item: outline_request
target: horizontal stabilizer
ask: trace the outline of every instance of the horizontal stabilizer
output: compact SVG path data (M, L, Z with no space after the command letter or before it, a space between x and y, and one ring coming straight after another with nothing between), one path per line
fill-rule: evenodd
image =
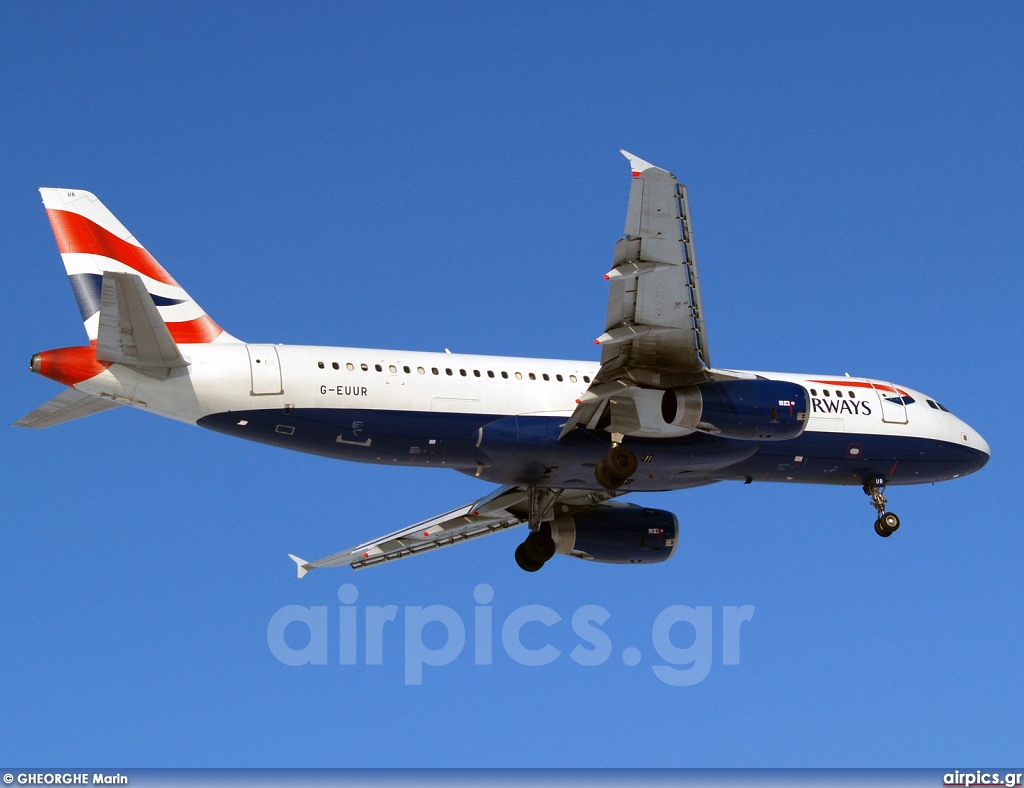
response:
M43 428L70 421L118 407L121 404L73 389L68 389L45 403L24 417L14 422L12 426L31 428Z
M171 368L183 367L187 365L141 278L136 274L105 271L102 276L98 335L96 353L97 360L139 367L143 371L168 373Z
M304 577L314 567L309 563L304 560L292 554L288 554L288 557L296 563L297 567L297 577L300 579Z

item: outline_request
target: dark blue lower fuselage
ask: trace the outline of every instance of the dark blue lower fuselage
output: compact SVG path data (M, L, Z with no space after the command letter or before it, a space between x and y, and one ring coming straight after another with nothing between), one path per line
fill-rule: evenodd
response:
M599 489L593 469L610 447L608 433L579 430L557 441L565 418L545 416L498 416L485 414L333 409L269 409L218 413L200 419L199 425L216 431L285 448L339 459L380 464L451 468L496 483L558 488ZM986 463L989 455L970 447L923 437L807 431L798 437L779 441L733 440L697 432L679 439L625 439L641 463L627 490L646 491L678 489L727 479L856 485L880 475L893 484L925 483L945 480L976 471Z

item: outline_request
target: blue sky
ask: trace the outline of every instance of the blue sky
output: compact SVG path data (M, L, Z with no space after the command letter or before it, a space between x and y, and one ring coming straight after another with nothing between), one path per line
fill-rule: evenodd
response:
M596 566L559 558L529 577L512 562L518 531L365 572L319 571L298 583L288 551L313 558L472 500L489 487L450 472L356 466L274 450L122 409L45 431L0 430L3 565L0 571L0 762L13 765L232 766L989 766L1020 760L1024 710L1020 404L1024 154L1021 149L1024 12L1019 4L560 4L177 4L7 4L0 27L0 197L8 306L3 315L4 422L10 423L59 391L26 369L32 352L83 342L80 320L36 190L41 185L93 190L222 326L244 340L586 358L603 324L611 246L621 233L630 178L620 147L673 171L689 186L712 358L718 366L872 376L907 384L935 396L989 439L995 458L979 475L946 484L890 490L904 528L887 541L872 533L873 512L859 489L748 485L635 497L679 514L682 543L672 562L650 567ZM712 608L712 668L698 685L673 688L654 676L653 621L670 605ZM446 605L467 625L467 648L449 665L424 668L422 686L405 684L407 608ZM328 608L328 665L285 666L267 646L270 619L287 605ZM380 665L338 665L339 586L355 585L360 623L368 606L397 605ZM548 606L561 622L524 629L523 643L562 652L549 666L518 665L501 646L501 622L526 604ZM588 668L572 661L574 611L603 606L612 655ZM493 588L494 664L473 664L474 587ZM742 634L740 665L723 665L722 609L755 606ZM433 624L423 642L439 649L445 630ZM639 665L622 662L627 646L641 651Z

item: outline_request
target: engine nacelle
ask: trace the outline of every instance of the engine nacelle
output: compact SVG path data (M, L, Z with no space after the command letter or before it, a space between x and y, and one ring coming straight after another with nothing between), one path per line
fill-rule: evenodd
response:
M665 391L662 401L662 416L668 424L700 430L729 438L748 440L786 440L799 436L806 428L808 413L808 398L806 390L800 385L792 382L758 379L754 380L733 380L705 383Z
M678 536L678 520L672 512L630 505L622 507L596 509L575 514L558 516L551 523L551 533L558 553L603 563L632 564L661 562L669 559L675 552Z

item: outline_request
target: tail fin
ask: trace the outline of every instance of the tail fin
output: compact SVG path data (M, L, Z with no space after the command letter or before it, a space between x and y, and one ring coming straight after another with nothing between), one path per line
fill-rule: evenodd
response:
M79 307L89 340L95 343L99 332L99 315L104 271L138 274L175 342L185 344L239 341L222 330L93 194L80 190L41 188L40 192Z

